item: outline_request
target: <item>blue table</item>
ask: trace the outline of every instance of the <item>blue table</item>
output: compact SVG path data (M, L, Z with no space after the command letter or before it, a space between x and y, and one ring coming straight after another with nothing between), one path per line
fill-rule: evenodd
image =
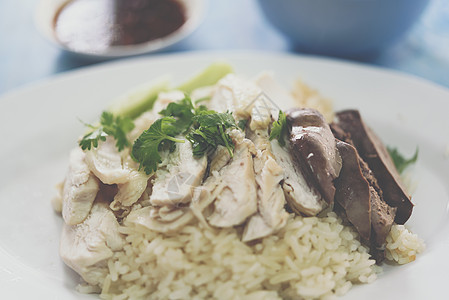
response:
M42 38L35 28L33 17L38 0L1 0L0 5L0 95L27 84L58 73L100 62L85 59L68 54L58 49ZM291 44L264 20L255 0L211 0L202 25L189 37L177 45L161 53L202 50L227 50L232 49L276 51L283 52L296 52ZM417 75L442 85L449 87L449 6L445 0L433 0L432 4L426 11L422 19L409 33L403 40L388 49L379 56L363 63L376 65L398 70ZM446 14L446 19L442 18L440 14Z

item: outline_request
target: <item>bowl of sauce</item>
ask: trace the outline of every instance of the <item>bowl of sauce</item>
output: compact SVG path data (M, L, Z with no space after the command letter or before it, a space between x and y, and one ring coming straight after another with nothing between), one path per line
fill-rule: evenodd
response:
M185 38L199 26L204 12L205 0L41 0L38 7L36 17L38 28L48 39L67 51L79 54L97 57L109 58L135 55L158 51L169 47Z

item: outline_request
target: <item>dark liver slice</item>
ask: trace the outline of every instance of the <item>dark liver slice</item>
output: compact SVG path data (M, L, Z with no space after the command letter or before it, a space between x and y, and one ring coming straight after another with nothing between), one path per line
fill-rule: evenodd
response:
M342 168L340 172L340 176L335 180L335 185L336 189L335 200L345 211L346 216L348 220L356 229L365 243L369 243L371 236L371 215L370 192L370 185L363 175L359 164L357 151L354 147L347 143L340 141L336 144L342 158Z
M371 253L379 264L384 258L386 238L390 231L395 218L396 208L391 207L383 201L382 192L373 173L368 166L359 155L356 149L348 143L341 141L337 141L337 147L342 159L342 168L340 172L340 176L334 181L336 189L335 200L338 205L344 210L344 214L348 220L356 229L359 232L362 242L370 246Z
M389 205L397 208L395 222L399 224L403 224L407 221L411 214L413 209L413 205L410 198L407 194L396 169L386 148L380 140L374 133L362 120L359 112L355 110L345 110L337 113L338 125L343 131L350 134L350 138L361 157L368 163L369 167L373 172L383 193L383 198ZM333 131L335 134L338 129Z
M335 192L335 188L333 182L340 172L341 160L337 150L334 137L328 125L321 114L317 111L313 109L301 109L295 108L287 111L287 122L290 134L290 144L291 154L304 176L311 185L318 190L323 198L328 204L332 205L334 200Z

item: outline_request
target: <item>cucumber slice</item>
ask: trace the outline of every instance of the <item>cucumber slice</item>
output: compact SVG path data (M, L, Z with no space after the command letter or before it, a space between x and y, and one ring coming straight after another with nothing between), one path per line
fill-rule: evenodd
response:
M156 100L159 93L170 89L170 80L166 77L150 82L151 83L146 83L131 90L123 95L118 97L109 108L108 110L114 114L129 117L133 119L137 117L144 112L152 108Z
M138 86L138 87L117 98L109 108L108 110L115 115L125 116L134 119L144 112L152 108L156 100L159 93L164 91L173 90L170 86L170 81L165 77L158 80ZM215 84L222 78L233 71L232 67L228 64L223 62L217 62L210 65L198 74L175 89L182 91L185 93L189 94L194 90L198 88Z
M215 84L222 78L226 75L233 72L232 66L226 63L222 62L215 62L210 65L205 69L201 72L189 80L177 87L176 89L184 92L190 94L194 90L201 87L213 85Z

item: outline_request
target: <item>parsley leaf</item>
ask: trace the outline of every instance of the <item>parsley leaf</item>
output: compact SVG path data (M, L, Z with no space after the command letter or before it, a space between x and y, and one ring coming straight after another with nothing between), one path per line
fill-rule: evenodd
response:
M285 146L285 140L284 138L287 133L287 129L286 116L284 112L280 110L279 111L278 120L274 122L273 122L271 130L269 139L270 141L276 138L281 146Z
M238 127L243 131L244 131L249 120L247 119L241 119L238 123Z
M386 147L394 163L397 170L400 174L410 165L416 162L418 157L418 148L416 148L415 153L410 159L406 159L401 153L400 155L399 151L395 148Z
M152 172L156 171L158 164L162 162L159 151L166 147L172 150L175 142L183 143L186 141L173 137L176 135L178 130L175 125L177 121L174 117L164 117L157 120L151 125L149 129L145 130L134 143L131 154L134 160L140 163L139 170L143 168L147 174L151 174Z
M101 116L100 121L100 125L95 126L88 124L84 124L92 129L92 130L82 137L78 145L84 150L91 150L92 146L95 148L98 147L99 141L105 141L107 136L113 136L116 141L116 146L120 152L126 147L131 146L127 139L126 134L134 128L134 124L130 118L126 117L118 116L114 116L111 112L104 111Z
M218 113L214 111L202 111L193 118L196 129L193 130L185 137L191 142L194 156L200 157L213 151L220 145L226 147L232 158L233 155L233 151L235 147L230 136L226 133L226 129L231 128L238 128L238 127L231 113Z
M192 119L195 114L195 108L189 96L186 95L183 99L177 102L170 102L166 108L159 112L162 116L167 116L177 118L173 125L173 127L177 129L177 133L181 133L187 131L190 127L192 123Z

